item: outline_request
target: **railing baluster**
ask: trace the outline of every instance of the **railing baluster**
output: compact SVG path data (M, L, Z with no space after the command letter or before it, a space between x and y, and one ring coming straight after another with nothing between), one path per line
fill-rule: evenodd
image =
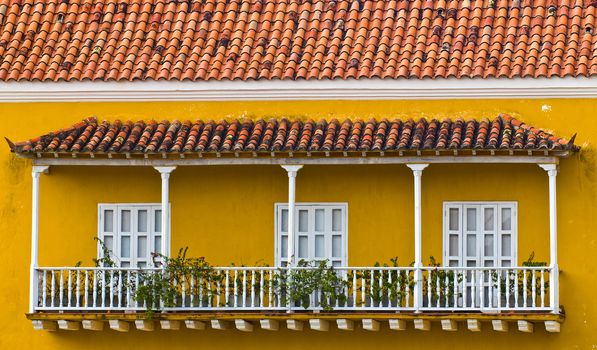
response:
M366 306L366 291L365 293L366 285L366 274L367 270L363 270L363 272L361 276L361 304L364 309Z
M471 307L474 308L475 308L476 302L476 270L470 270L471 274L471 291L470 295L471 299Z
M520 294L518 288L518 276L520 273L521 272L517 269L513 269L514 271L514 308L518 308L520 305L518 299L518 294Z
M274 274L274 270L270 269L269 272L269 279L268 284L269 282L268 297L268 303L270 308L274 307L273 306L273 284Z
M258 307L261 308L265 308L264 297L264 280L265 270L260 270L259 273L259 284L260 288L259 295L259 300Z
M247 281L247 277L246 270L243 270L243 274L242 289L242 299L241 304L242 302L242 307L246 307L246 302L247 284L246 286Z
M209 276L207 280L206 290L207 294L208 307L212 308L210 307L212 307L213 300L212 302L213 296L213 288L211 276Z
M97 269L93 270L92 271L92 280L93 278L92 285L92 304L94 308L97 307L97 278L96 280L97 273Z
M480 293L479 300L479 307L483 308L484 306L485 308L485 271L481 270L478 271L482 274L481 275L479 278L479 295Z
M118 273L118 290L117 303L117 307L122 307L122 299L121 301L122 295L122 270L119 270Z
M488 282L487 280L488 296L488 306L492 309L494 305L493 300L493 294L492 275L492 270L487 270L487 274Z
M511 303L510 302L510 281L511 271L512 270L509 269L505 270L506 274L506 293L505 306L506 308L510 308Z
M137 270L134 272L135 276L135 290L132 294L133 294L133 298L135 306L135 308L139 308L138 301L135 297L134 295L135 291L139 290L139 275L141 271L139 270Z
M203 277L201 274L199 277L198 298L199 296L199 307L203 307Z
M541 291L540 290L541 295L541 299L540 304L542 308L545 307L545 282L544 277L545 271L546 270L543 269L539 270L541 275L540 277L541 279L541 287L540 285Z
M195 275L192 271L190 278L191 278L190 285L190 307L193 308L195 304Z
M427 307L432 307L432 298L431 281L432 273L431 269L423 269L423 273L427 272Z
M218 278L216 282L216 294L217 292L216 301L216 306L218 309L221 305L221 275L218 271Z
M536 283L535 274L535 270L531 270L530 272L531 274L532 292L531 301L532 299L532 307L535 308L536 306Z
M234 273L234 307L237 308L238 306L238 270L235 270Z
M453 279L452 283L453 289L453 309L457 309L458 305L458 270L455 269L453 275Z
M441 281L440 274L439 268L435 277L436 291L437 296L435 297L437 298L436 303L436 307L440 307L441 292L440 279Z
M89 275L89 271L87 270L85 270L85 280L84 289L83 306L86 308L90 307L89 306L88 299Z
M389 294L387 295L388 301L388 308L391 308L393 304L392 297L392 287L393 289L392 276L393 272L390 268L390 270L387 270L388 276L388 284L390 287L387 292ZM398 281L398 279L395 280Z
M251 307L254 307L255 293L255 270L252 270L251 273L251 283L250 287L251 293Z
M46 299L47 295L47 278L46 276L47 274L45 270L40 270L38 271L42 272L42 301L41 306L43 307L47 307ZM39 272L37 275L39 276ZM37 283L39 284L39 280Z
M56 295L55 290L55 283L56 275L54 270L50 270L51 276L51 307L54 307L55 305L55 299Z
M75 305L78 309L80 306L80 270L77 270L76 273L76 279L77 277L76 286L76 294Z
M186 303L186 276L183 271L182 273L181 280L181 303L180 307L183 308L185 307Z
M107 295L105 291L106 286L105 282L106 276L107 278L106 273L108 271L103 270L99 273L101 273L101 278L98 282L98 287L100 294L101 301L100 306L107 307L106 297Z
M110 307L112 307L114 306L113 301L113 297L114 293L113 292L114 284L114 280L113 275L114 277L114 271L112 270L110 270L110 279L109 284L110 282L109 293L110 294L109 297Z
M467 280L468 275L468 271L466 270L462 270L463 278L462 282L463 296L463 308L467 308L468 306L468 301L467 299L468 295L467 291L468 287L468 278Z
M72 271L70 270L66 270L67 274L68 274L67 283L67 307L71 308L72 288Z
M179 305L178 304L178 284L177 280L175 276L175 272L170 272L168 278L172 275L172 285L174 293L174 294L172 297L172 304L175 306ZM166 305L163 305L163 307L166 307Z
M526 308L527 306L527 273L526 269L523 269L523 307Z
M59 307L64 307L63 301L64 285L63 270L59 270L60 275L59 284L59 293L60 291L59 300Z
M226 270L225 273L225 304L227 308L229 305L229 270Z
M382 278L383 280L383 269L380 268L378 271L379 271L379 278L378 282L379 290L379 295L380 299L379 301L378 308L382 308L383 306L383 289L382 287L383 283Z
M343 281L343 285L347 288L345 289L346 299L343 306L345 309L348 305L348 292L349 294L348 285L348 277L349 279L348 273L348 269L342 269L340 273L341 273ZM337 308L341 307L339 298L336 298L336 308Z
M370 282L369 288L370 292L370 307L374 308L374 304L373 295L374 297L373 289L375 277L374 278L375 273L375 269L371 269Z
M411 273L413 271L410 271L406 272L406 281L405 290L406 288L405 295L406 293L405 300L405 305L406 307L410 307L410 301L411 285L410 287Z
M501 309L502 305L501 300L501 282L502 270L496 270L497 280L497 308L500 309Z
M130 278L132 271L133 270L128 270L124 271L124 290L125 288L124 295L124 302L126 306L126 310L131 308L130 303L131 305L131 293Z
M444 287L443 289L444 293L444 308L449 308L450 305L448 304L450 303L449 296L450 291L449 284L449 272L452 270L447 270L446 272L445 270Z
M353 281L352 284L352 307L357 307L357 271L353 269L352 272Z

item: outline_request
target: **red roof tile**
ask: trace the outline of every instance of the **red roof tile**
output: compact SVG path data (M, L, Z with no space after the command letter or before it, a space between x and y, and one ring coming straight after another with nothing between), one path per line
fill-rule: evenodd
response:
M160 0L43 0L5 0L0 3L0 80L76 81L81 80L207 80L373 78L519 77L588 76L597 74L596 0L435 0L243 0L196 0L182 1Z
M60 153L131 154L190 153L194 152L207 153L247 152L254 153L291 152L296 153L319 152L394 152L471 150L480 151L522 151L579 150L573 143L574 137L569 141L559 138L544 130L535 128L507 115L501 115L491 120L438 119L402 120L346 120L340 123L337 119L314 121L310 120L304 121L287 119L212 121L130 121L98 122L96 118L89 118L68 128L52 132L30 140L13 144L9 141L12 151L20 154L55 155Z

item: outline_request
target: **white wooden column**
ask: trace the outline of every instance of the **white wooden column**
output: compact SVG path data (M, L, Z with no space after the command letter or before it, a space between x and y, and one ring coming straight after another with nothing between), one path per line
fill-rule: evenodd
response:
M295 237L295 202L296 180L297 172L304 166L300 165L281 165L287 171L288 179L288 248L287 254L288 260L288 266L294 265L295 261L295 251L294 247Z
M29 294L30 298L29 307L29 313L35 312L35 307L37 306L38 294L37 268L38 266L38 244L39 222L39 181L41 173L47 173L50 166L32 166L32 210L31 233L31 252L30 275L30 284Z
M415 282L414 301L415 312L418 312L422 305L422 273L421 268L423 267L422 260L422 243L421 200L421 183L422 171L430 164L406 164L412 170L414 178L414 239L415 261L414 265L415 269Z
M539 166L547 172L549 179L549 210L550 244L550 266L551 270L550 277L550 305L552 309L552 313L559 313L559 270L557 258L557 209L556 182L556 178L558 170L557 164L539 164Z
M172 166L168 167L153 167L161 174L161 232L162 236L161 243L161 254L167 257L171 256L170 255L170 217L169 194L169 179L170 175L176 168L176 166Z

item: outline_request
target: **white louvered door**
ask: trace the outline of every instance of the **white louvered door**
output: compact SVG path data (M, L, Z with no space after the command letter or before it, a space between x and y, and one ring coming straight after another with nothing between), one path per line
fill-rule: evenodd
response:
M295 236L295 257L296 261L328 260L332 266L346 266L347 262L347 206L343 204L304 204L300 203L296 205ZM277 204L276 209L276 266L285 266L287 262L288 236L288 204Z
M515 266L517 259L516 241L517 206L515 202L445 202L444 207L443 262L445 266L458 267L493 267L500 266L504 267ZM497 295L497 293L489 293L490 273L474 276L469 272L466 276L467 292L462 294L467 296L466 305L489 306L489 295ZM472 284L479 285L479 278L483 278L483 301L479 292L475 293L475 300L471 298Z
M157 204L99 204L99 211L98 236L111 252L111 257L119 267L146 267L152 264L151 252L161 253L161 206ZM103 257L102 249L98 249L98 257Z

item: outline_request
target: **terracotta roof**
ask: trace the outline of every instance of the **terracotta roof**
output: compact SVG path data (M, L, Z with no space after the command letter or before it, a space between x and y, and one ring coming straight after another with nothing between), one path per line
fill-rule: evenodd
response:
M543 130L535 128L507 115L501 115L491 120L437 119L403 120L346 120L342 123L337 120L304 121L287 119L212 121L153 121L98 122L96 118L89 118L68 128L56 131L27 141L14 144L8 141L12 151L17 153L55 156L59 154L153 154L216 153L220 154L249 152L255 154L330 152L391 152L476 150L481 151L524 151L577 150L572 140L567 141Z
M513 77L591 76L597 74L596 0L255 0L192 0L184 1L162 0L5 0L0 3L0 80L166 80L292 79L372 78Z

